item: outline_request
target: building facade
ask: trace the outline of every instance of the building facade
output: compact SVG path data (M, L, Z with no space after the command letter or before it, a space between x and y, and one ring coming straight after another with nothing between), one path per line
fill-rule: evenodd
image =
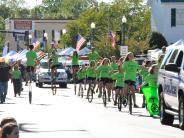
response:
M181 39L184 39L184 0L148 0L147 4L151 7L151 25L152 31L156 31L162 33L163 35L166 39L169 45Z
M5 39L5 43L9 48L9 50L13 50L18 51L21 49L25 49L27 46L26 47L27 42L29 44L39 41L44 47L46 44L50 44L53 40L54 41L58 42L59 41L63 31L65 28L67 23L71 22L71 20L48 20L42 19L38 20L24 19L6 19L5 22L5 30L10 32L8 33L6 33ZM25 32L29 33L26 35L30 38L26 38L29 40L25 40L26 33Z

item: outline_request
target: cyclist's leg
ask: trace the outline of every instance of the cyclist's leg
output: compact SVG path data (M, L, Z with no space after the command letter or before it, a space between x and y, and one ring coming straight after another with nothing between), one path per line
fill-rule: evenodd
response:
M115 88L115 98L114 105L117 105L117 97L119 93L119 89L117 88Z
M138 107L136 103L136 98L135 93L136 91L134 85L129 85L129 88L132 93L133 103L134 101L134 107Z
M108 100L110 103L111 99L110 101L111 93L111 84L110 83L106 83L106 87L108 95Z
M102 94L102 89L103 91L102 87L103 89L103 82L101 81L99 81L98 84L99 91L98 98L101 98Z

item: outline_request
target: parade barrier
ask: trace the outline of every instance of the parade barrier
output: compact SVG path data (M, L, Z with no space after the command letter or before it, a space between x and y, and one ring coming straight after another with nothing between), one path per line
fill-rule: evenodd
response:
M144 95L146 100L147 108L148 111L151 116L158 115L159 115L159 100L157 91L157 87L155 87L143 86L142 89Z

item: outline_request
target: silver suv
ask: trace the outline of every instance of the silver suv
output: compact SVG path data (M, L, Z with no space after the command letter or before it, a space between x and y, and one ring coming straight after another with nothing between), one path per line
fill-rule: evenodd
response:
M179 127L184 130L184 47L176 46L175 48L169 49L168 50L164 58L160 68L159 70L158 79L158 90L160 101L160 120L162 124L168 125L172 125L174 120L174 115L179 116Z
M36 85L39 87L43 87L43 84L51 84L51 70L49 68L48 63L48 59L44 59L40 61L40 65L37 67L36 72ZM67 81L68 79L67 74L63 65L60 61L59 64L60 65L57 70L56 81L57 85L58 83L60 87L65 88L67 87Z

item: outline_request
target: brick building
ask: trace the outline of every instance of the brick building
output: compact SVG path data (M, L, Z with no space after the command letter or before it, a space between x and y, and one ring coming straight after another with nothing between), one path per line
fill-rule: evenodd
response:
M64 30L66 26L66 24L70 22L72 20L57 20L41 19L37 20L27 19L6 19L5 22L5 30L7 31L14 32L16 33L6 33L5 39L5 43L9 48L9 50L15 50L15 51L26 48L25 41L25 31L29 31L29 44L35 42L37 39L44 47L46 43L49 44L53 41L59 41L62 34L62 30Z

